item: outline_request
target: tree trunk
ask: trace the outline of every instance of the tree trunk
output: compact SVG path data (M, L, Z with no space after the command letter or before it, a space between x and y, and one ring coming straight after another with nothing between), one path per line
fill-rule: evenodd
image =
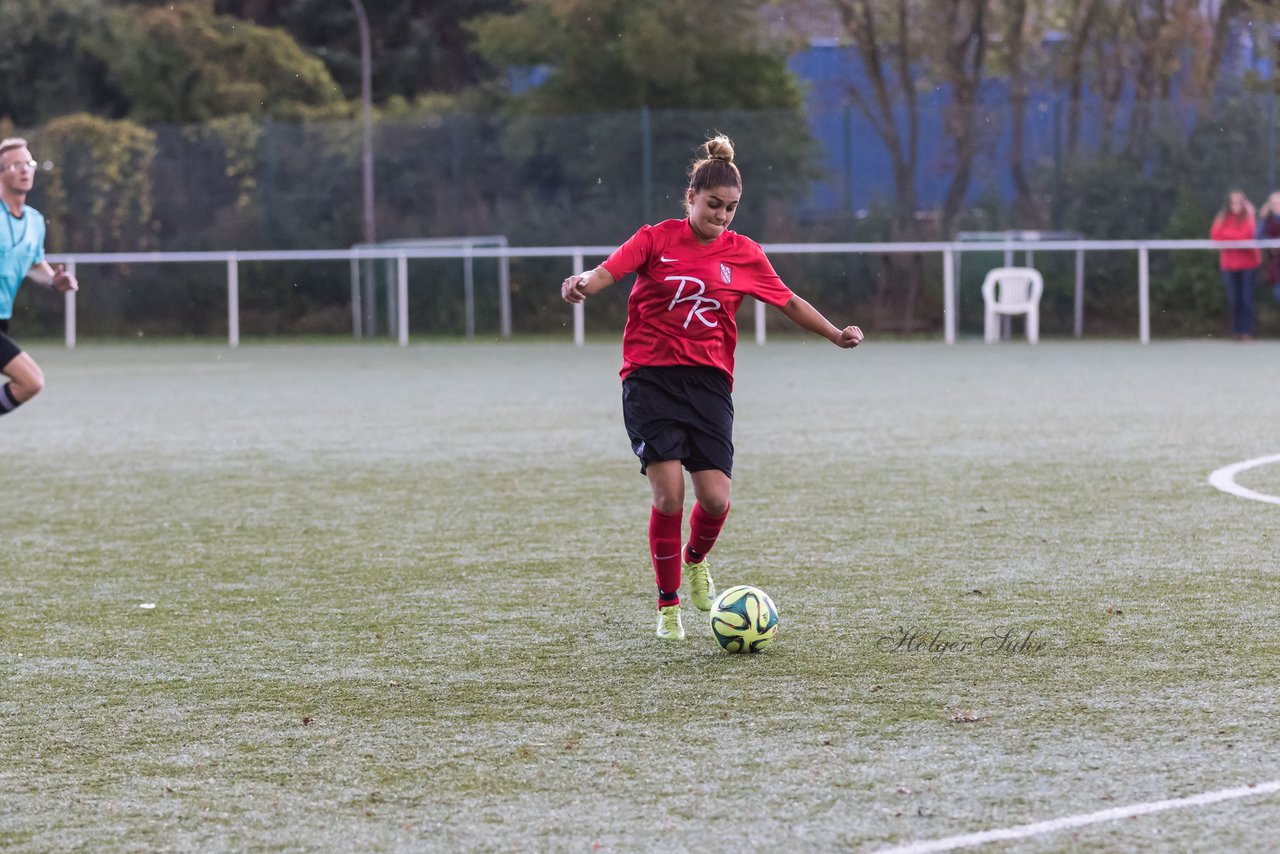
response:
M1037 200L1025 167L1026 112L1028 100L1028 88L1025 69L1025 35L1027 0L1006 0L1005 11L1008 16L1005 42L1008 53L1010 85L1011 136L1010 143L1010 172L1015 191L1014 209L1018 226L1025 228L1041 228L1047 217Z
M946 43L942 58L944 74L952 86L952 105L948 108L945 126L954 146L954 169L943 204L942 217L942 236L950 236L967 196L976 148L976 127L979 87L982 80L987 46L986 17L988 0L956 0L945 7Z

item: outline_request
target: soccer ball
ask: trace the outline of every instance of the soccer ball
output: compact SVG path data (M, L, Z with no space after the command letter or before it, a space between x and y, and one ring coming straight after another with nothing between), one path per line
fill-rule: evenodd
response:
M722 648L731 653L755 653L767 646L775 636L779 621L777 609L768 595L758 588L747 585L738 585L726 589L717 596L710 611L710 624L713 636Z

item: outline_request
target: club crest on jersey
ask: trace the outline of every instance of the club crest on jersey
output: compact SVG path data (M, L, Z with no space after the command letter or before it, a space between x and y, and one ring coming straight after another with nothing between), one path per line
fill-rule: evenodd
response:
M720 273L722 281L726 284L731 284L732 276L731 270L728 265L721 263L720 266Z
M706 327L716 327L719 323L713 318L708 318L705 313L721 308L720 300L704 296L706 288L705 282L695 277L687 276L668 276L664 280L678 282L676 293L668 307L668 311L674 310L677 304L690 303L690 308L682 326L687 329L694 316ZM723 271L727 272L728 268L721 264ZM685 293L687 285L689 293Z

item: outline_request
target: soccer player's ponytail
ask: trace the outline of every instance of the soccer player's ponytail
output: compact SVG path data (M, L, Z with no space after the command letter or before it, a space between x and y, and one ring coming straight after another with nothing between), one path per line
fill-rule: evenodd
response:
M733 187L741 190L742 184L741 175L734 161L734 148L730 139L722 134L717 134L705 142L701 147L705 152L705 156L695 160L691 167L689 188L690 194L695 194L699 191L719 187Z

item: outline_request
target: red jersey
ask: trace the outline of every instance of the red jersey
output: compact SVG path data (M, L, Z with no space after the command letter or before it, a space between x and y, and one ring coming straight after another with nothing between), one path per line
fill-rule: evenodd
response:
M1247 215L1235 216L1228 213L1215 221L1211 228L1210 239L1218 241L1241 240L1251 240L1256 238L1256 227L1254 218ZM1261 265L1261 250L1251 249L1225 250L1220 251L1220 266L1221 270L1234 271L1252 269Z
M617 280L634 271L638 274L628 300L628 315L623 338L623 378L638 367L683 365L715 367L725 372L732 382L737 333L735 314L746 294L774 306L784 306L793 295L774 270L758 243L727 229L709 245L700 243L686 218L643 227L609 256L602 266Z

